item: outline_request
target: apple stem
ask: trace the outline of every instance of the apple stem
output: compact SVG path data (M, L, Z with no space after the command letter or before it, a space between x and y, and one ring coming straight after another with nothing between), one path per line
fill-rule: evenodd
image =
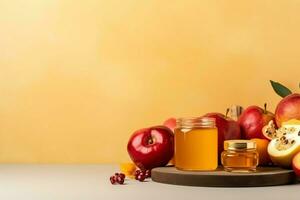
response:
M153 139L151 137L148 141L148 144L153 144Z
M228 117L228 114L230 110L228 107L226 110L226 115L224 116Z
M264 114L268 113L267 112L267 103L265 103L264 106Z

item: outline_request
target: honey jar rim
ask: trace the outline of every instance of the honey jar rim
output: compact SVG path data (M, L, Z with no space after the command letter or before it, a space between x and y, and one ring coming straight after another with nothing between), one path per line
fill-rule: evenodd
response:
M256 149L256 143L255 141L247 140L225 140L224 143L224 150L245 150Z
M180 127L191 128L191 127L214 128L216 127L216 123L215 118L209 117L181 117L176 119L176 128Z

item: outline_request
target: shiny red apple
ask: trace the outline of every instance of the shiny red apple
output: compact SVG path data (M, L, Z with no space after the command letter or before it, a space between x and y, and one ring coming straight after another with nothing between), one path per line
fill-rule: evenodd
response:
M242 137L246 139L259 138L266 139L262 131L263 127L268 124L269 121L274 119L274 114L266 110L266 105L265 103L265 108L263 109L257 106L251 106L244 110L240 117L239 116L238 122L241 128Z
M132 160L140 169L144 170L151 169L155 167L159 167L164 166L168 163L173 156L174 152L174 135L172 131L168 128L164 126L156 126L152 127L146 128L135 131L130 138L127 146L127 150Z
M296 175L300 177L300 152L298 152L294 157L292 161L292 166L294 171Z
M222 152L224 148L224 141L227 140L236 139L240 139L241 137L239 124L235 121L228 117L220 113L207 113L207 114L203 116L208 117L210 117L215 119L217 128L218 128L218 154L219 156Z
M291 119L296 119L300 120L300 94L298 94L294 93L287 96L282 99L277 106L276 110L275 111L275 118L277 126L280 127L282 123L283 122L288 121Z
M163 125L167 127L173 131L174 134L174 130L176 127L176 118L172 117L170 118L169 118L165 121L164 121ZM175 160L174 155L173 157L169 162L170 165L175 165Z
M170 117L172 118L169 118L165 121L164 121L163 125L167 127L173 131L173 133L176 126L176 118Z

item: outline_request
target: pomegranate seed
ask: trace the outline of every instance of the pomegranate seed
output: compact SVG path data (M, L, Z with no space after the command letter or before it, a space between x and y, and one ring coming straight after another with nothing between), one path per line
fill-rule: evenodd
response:
M141 174L137 176L137 179L141 182L145 180L145 175Z
M119 172L119 176L123 179L125 179L126 176L124 175L126 174L120 173Z
M111 176L110 179L111 184L115 184L116 183L116 179L115 176Z
M140 170L136 170L135 172L135 176L139 175L142 171Z
M124 183L124 178L123 178L119 176L117 176L116 179L117 183L122 184Z
M146 178L150 178L151 176L151 170L146 170L145 175Z

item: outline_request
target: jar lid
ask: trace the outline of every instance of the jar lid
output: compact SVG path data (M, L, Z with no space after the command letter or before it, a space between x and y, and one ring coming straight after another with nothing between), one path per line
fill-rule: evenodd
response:
M191 128L195 127L204 128L215 128L215 119L210 117L192 117L188 118L178 118L176 121L176 127Z
M247 140L227 140L225 141L224 142L224 150L241 150L252 149L256 149L256 143L255 141Z

